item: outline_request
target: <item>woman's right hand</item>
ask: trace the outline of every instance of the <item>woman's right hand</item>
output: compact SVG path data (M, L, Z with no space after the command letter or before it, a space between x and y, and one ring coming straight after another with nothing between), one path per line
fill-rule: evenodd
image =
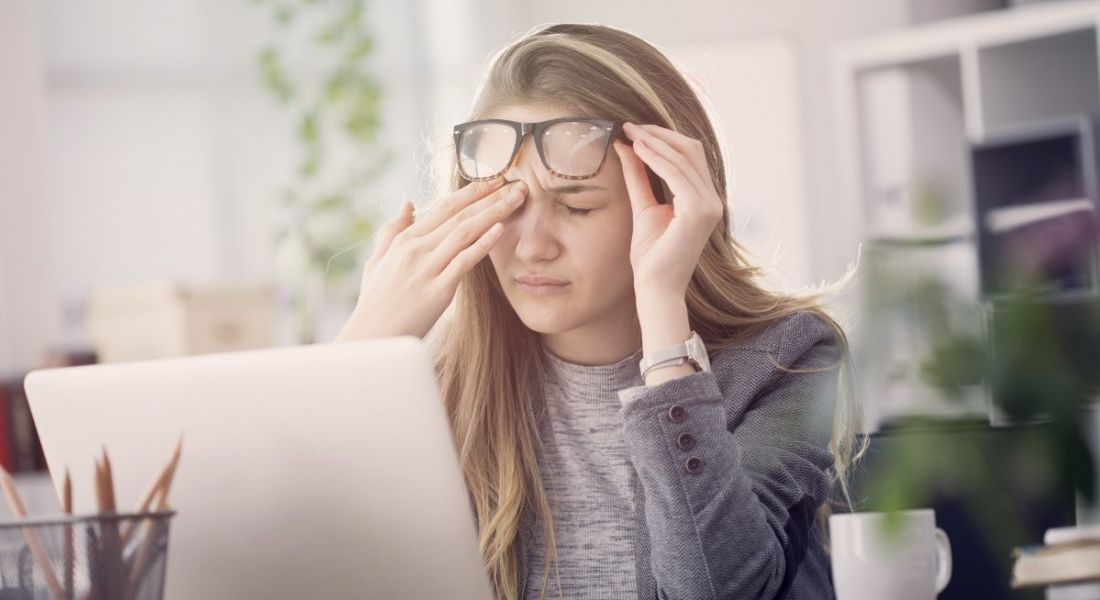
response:
M406 335L425 337L453 299L461 278L486 257L499 239L502 221L523 203L527 191L525 182L517 181L503 186L503 176L490 181L473 182L443 198L434 208L413 223L412 204L406 202L400 215L383 230L364 269L359 297L354 311L337 338L336 342Z

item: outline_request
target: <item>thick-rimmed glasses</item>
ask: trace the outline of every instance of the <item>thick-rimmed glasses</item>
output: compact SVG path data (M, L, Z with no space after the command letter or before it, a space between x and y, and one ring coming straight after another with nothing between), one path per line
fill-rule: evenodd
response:
M492 179L500 175L512 164L526 134L533 134L538 155L546 169L556 176L574 180L591 178L596 175L604 162L612 140L617 137L627 143L631 142L622 132L622 123L606 119L583 117L563 117L535 123L523 123L502 119L484 119L459 124L454 127L454 138L459 172L466 180L477 181Z

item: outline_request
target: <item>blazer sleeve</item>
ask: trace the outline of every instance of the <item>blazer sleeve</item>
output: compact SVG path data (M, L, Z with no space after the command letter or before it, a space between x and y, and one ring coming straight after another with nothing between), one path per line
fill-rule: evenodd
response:
M619 390L624 438L644 494L644 510L651 548L651 567L662 598L781 598L790 586L807 549L816 509L827 500L832 456L828 449L832 428L840 351L834 332L820 317L802 310L776 325L782 331L757 348L723 348L710 371L694 373L653 386L640 386ZM790 369L833 367L819 372L786 373L769 361L768 353Z

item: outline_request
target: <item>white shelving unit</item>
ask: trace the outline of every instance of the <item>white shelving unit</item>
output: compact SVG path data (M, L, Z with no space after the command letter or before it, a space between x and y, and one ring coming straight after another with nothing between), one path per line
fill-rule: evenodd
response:
M917 276L931 273L982 314L977 232L988 223L977 214L971 172L971 148L1021 124L1100 113L1100 0L1053 0L940 21L848 41L836 47L832 56L834 107L838 134L839 208L856 216L856 233L881 260L916 286ZM950 402L919 382L911 364L927 350L923 325L908 314L866 334L887 340L863 353L872 364L862 364L864 390L870 401L867 429L875 430L884 419L908 413L986 416L989 412L989 394L977 385L968 403ZM1024 207L999 210L993 218L998 226L1013 227L1028 219L1090 209L1089 202L1067 200L1030 211ZM984 336L984 320L962 316L952 325Z
M871 202L916 181L932 181L950 203L944 207L944 215L965 215L972 201L968 175L965 169L968 144L984 142L989 131L1014 123L1086 112L1100 112L1100 73L1097 30L1100 26L1100 2L1093 0L1060 0L989 12L858 39L837 46L833 57L835 106L842 162L841 197L859 203L862 231L872 233L877 225L889 225L893 217ZM920 233L918 215L913 232Z

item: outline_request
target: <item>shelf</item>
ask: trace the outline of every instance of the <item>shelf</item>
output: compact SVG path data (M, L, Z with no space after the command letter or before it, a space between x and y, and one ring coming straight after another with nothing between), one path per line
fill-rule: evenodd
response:
M1016 277L1022 267L1051 282L1043 297L1067 303L1095 297L1100 290L1100 252L1093 252L1098 237L1100 128L1100 0L1059 0L979 13L876 34L837 45L832 58L837 145L838 209L852 210L852 231L842 232L854 242L868 242L875 264L892 282L876 307L885 321L864 344L871 357L862 378L877 394L881 416L911 412L924 414L944 407L931 392L897 371L900 365L921 355L921 351L900 351L899 346L920 346L930 334L920 323L899 327L907 315L919 321L923 307L912 307L921 281L931 278L954 290L962 303L980 306L1022 290L1026 278ZM966 331L978 319L952 319L951 330Z
M920 380L899 380L882 390L886 393L886 407L891 419L902 419L916 417L943 419L954 422L962 419L971 418L980 419L988 424L989 416L989 401L985 389L979 385L966 386L961 398L949 397Z
M942 287L942 293L949 295L943 300L956 300L977 305L979 301L978 267L974 241L970 239L940 243L923 243L888 238L884 240L872 240L866 252L867 269L874 276L873 287L866 290L869 295L873 295L892 306L909 308L914 299L914 292L921 290L927 291L930 283Z
M1032 300L1039 303L1073 305L1085 302L1094 302L1100 300L1100 287L1061 290L1051 285L1047 291L1033 295ZM1019 295L1010 293L991 293L984 295L982 302L993 307L1001 303L1014 301L1019 299Z
M1095 199L1100 195L1097 173L1097 121L1092 113L1059 117L1049 117L999 126L986 142L975 145L972 156L976 216L983 226L978 233L983 296L1010 294L1038 284L1049 284L1054 293L1096 289L1100 277L1097 260L1100 255Z
M985 47L1009 44L1095 27L1100 18L1100 3L1090 0L1061 0L980 13L899 30L882 32L838 45L836 53L837 59L852 71L942 58Z
M1097 211L1092 201L1086 198L1077 199L1041 202L995 208L986 213L985 220L985 226L987 230L995 234L1003 233L1017 228L1080 211L1092 213Z
M869 241L880 243L900 245L910 244L919 245L925 245L964 242L973 240L975 233L975 224L969 214L961 214L952 219L933 225L907 226L873 226L869 229L867 237Z

